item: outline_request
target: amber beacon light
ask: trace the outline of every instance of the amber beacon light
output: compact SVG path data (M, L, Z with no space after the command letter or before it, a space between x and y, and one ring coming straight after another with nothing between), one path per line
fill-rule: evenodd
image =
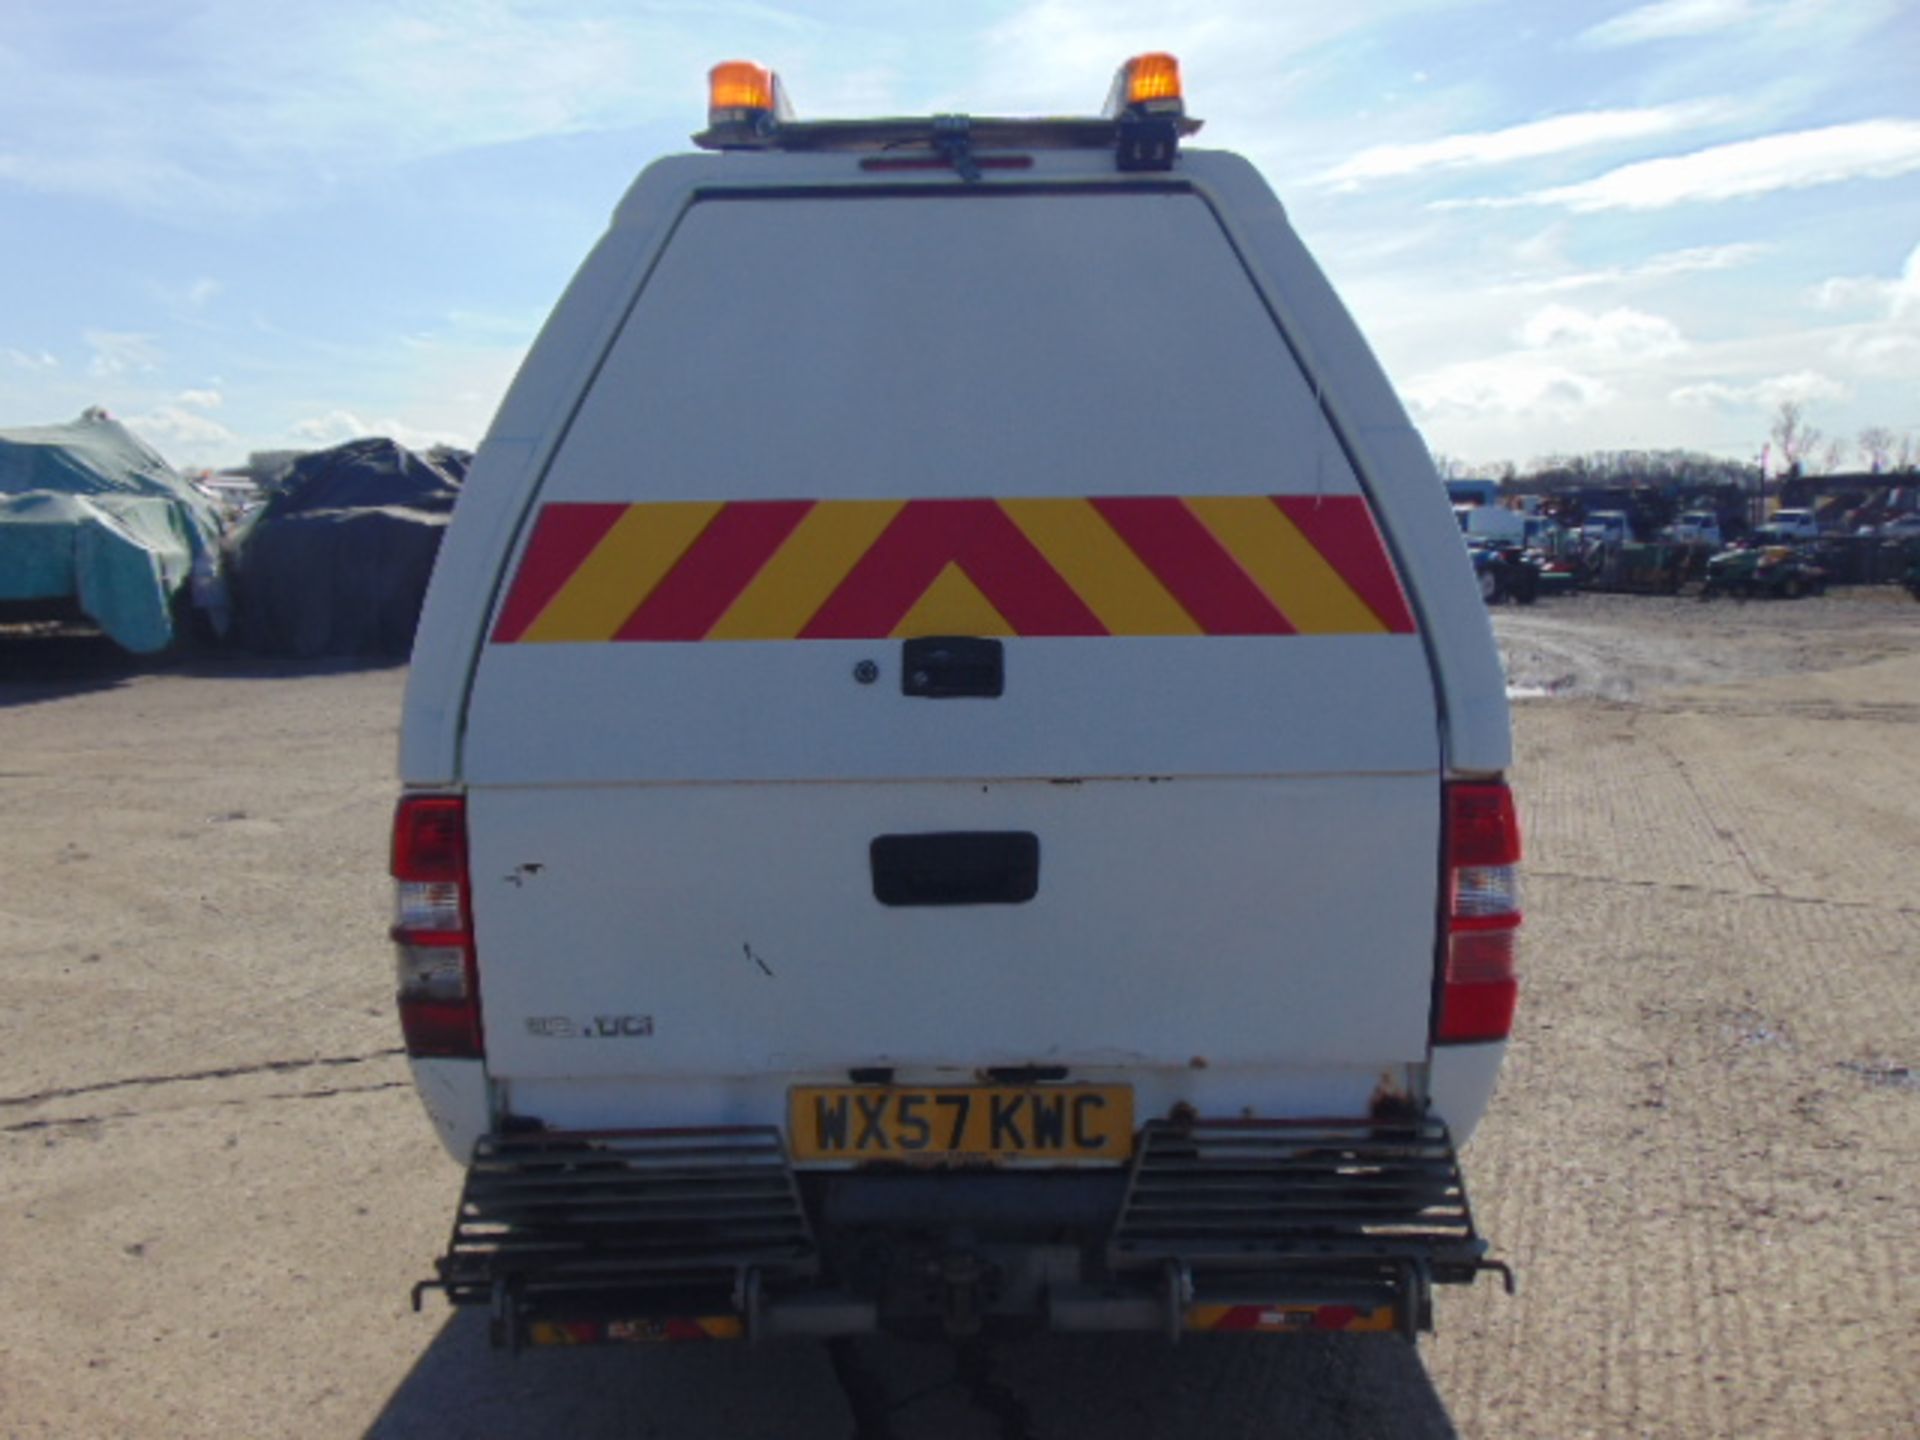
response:
M753 61L733 60L715 65L709 72L709 125L717 129L757 128L793 118L780 81L771 68Z
M1166 52L1152 52L1133 57L1121 66L1108 102L1108 113L1115 114L1130 110L1139 113L1180 113L1185 109L1178 59Z

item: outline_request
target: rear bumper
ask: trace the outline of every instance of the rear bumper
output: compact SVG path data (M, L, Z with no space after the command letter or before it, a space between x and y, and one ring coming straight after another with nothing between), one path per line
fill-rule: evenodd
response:
M1431 1287L1505 1272L1475 1230L1452 1140L1441 1121L1197 1121L1148 1123L1129 1167L1099 1174L1060 1175L985 1171L796 1173L776 1128L488 1135L477 1145L447 1251L413 1296L437 1287L455 1304L489 1306L496 1345L736 1339L894 1332L966 1335L993 1328L1148 1332L1337 1330L1415 1335L1432 1327Z

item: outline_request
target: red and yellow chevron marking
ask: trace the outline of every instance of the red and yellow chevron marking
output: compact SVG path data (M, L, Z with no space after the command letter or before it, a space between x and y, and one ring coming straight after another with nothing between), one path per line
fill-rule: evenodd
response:
M1366 502L1359 496L1162 497L589 503L543 505L493 632L494 643L908 638L944 634L988 636L1205 636L1411 634L1416 625Z
M1273 1333L1304 1332L1387 1333L1397 1329L1397 1314L1391 1305L1368 1310L1342 1305L1310 1305L1203 1304L1189 1307L1186 1318L1187 1330L1207 1332Z

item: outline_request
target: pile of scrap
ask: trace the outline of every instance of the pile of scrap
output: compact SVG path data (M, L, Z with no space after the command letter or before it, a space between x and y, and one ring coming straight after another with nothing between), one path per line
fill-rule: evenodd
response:
M364 439L299 457L265 503L234 532L228 544L235 605L235 639L247 649L275 655L405 657L409 652L435 558L470 458L466 452L438 449L421 455L388 439Z
M193 600L213 609L219 605L219 520L214 506L150 448L100 410L91 409L69 424L0 430L0 619L16 622L86 619L128 651L148 655L173 645Z

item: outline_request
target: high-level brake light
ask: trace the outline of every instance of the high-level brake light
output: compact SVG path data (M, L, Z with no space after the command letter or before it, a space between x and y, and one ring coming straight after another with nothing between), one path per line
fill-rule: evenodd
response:
M473 946L464 797L442 795L408 795L399 802L394 825L391 872L396 884L395 940L399 1011L408 1055L417 1057L478 1058L483 1054L476 959Z
M1447 915L1434 1027L1435 1044L1499 1041L1510 1035L1517 1000L1516 947L1522 917L1518 879L1522 842L1510 788L1500 782L1455 782L1446 786Z

